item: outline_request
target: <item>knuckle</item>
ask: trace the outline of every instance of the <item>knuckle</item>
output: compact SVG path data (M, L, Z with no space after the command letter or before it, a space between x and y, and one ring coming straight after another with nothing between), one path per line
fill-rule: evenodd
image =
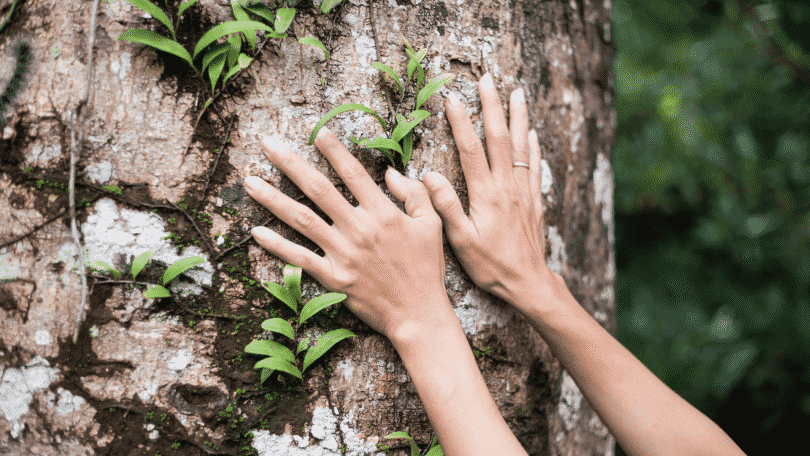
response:
M324 176L313 180L310 184L310 195L312 199L320 198L324 197L327 193L331 184Z
M309 210L305 210L298 213L295 217L295 223L297 227L303 230L307 230L312 228L316 221L315 219L316 215Z
M484 152L483 147L480 140L476 137L472 136L466 136L461 139L458 143L461 152L474 155L483 154Z
M340 174L344 181L348 180L355 181L361 179L367 175L366 169L357 160L351 160L344 164L341 170Z

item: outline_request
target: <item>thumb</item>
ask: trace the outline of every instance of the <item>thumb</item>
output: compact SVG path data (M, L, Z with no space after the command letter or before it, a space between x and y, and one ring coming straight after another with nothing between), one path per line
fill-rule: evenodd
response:
M433 205L435 209L442 219L449 240L459 239L466 235L470 221L464 212L461 202L449 181L440 173L430 172L424 174L423 181L426 186Z
M427 190L421 183L403 176L392 167L389 166L386 172L385 177L388 188L392 195L399 201L404 201L405 212L411 217L417 219L432 219L436 217L436 213L432 206Z

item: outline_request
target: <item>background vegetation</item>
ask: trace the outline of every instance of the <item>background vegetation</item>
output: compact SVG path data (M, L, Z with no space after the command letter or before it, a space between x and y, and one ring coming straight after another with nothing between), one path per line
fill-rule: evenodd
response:
M810 3L805 0L763 1L739 0L616 0L613 7L613 34L618 50L615 61L617 134L614 156L619 340L670 387L720 425L748 454L771 454L780 449L804 447L804 432L810 428L810 137L810 68L806 54L810 49Z

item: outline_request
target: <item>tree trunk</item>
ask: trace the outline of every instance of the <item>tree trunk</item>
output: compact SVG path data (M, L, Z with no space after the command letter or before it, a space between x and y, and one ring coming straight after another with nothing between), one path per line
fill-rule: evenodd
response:
M322 255L320 248L246 196L241 183L247 175L259 175L295 199L304 193L261 154L261 134L274 133L331 180L351 204L357 202L319 151L305 144L316 120L338 104L355 101L387 114L386 87L370 63L379 60L404 71L402 35L417 49L427 49L428 76L448 71L458 76L438 93L453 91L467 105L483 139L477 79L491 71L505 106L511 91L523 86L544 152L544 187L549 267L562 274L577 300L615 336L611 149L613 138L610 2L517 0L447 1L346 0L326 16L309 2L287 2L299 8L289 35L319 37L332 53L326 64L321 51L291 39L269 40L249 69L236 76L196 123L212 87L182 60L137 43L117 39L127 29L140 28L169 33L128 1L102 1L96 19L94 56L87 53L92 1L27 0L20 4L0 38L0 83L4 89L15 68L14 38L30 40L32 57L25 83L3 116L7 123L0 149L0 454L72 455L93 454L247 454L251 446L263 455L366 454L379 454L375 443L390 445L392 455L408 455L406 441L382 438L395 431L407 431L423 449L433 432L417 393L392 345L343 308L315 317L311 337L342 326L359 335L338 344L304 373L304 383L285 374L273 374L262 389L253 365L259 358L242 354L247 343L261 335L261 320L288 310L257 284L261 281L282 282L282 262L250 240L240 245L253 226L263 223L289 239ZM473 349L483 351L478 364L501 412L530 455L613 454L613 439L538 334L508 305L477 289L464 273L445 239L447 292ZM206 261L171 287L171 299L144 299L145 286L111 282L112 278L89 278L89 302L76 345L72 339L81 299L80 256L71 234L67 187L72 134L81 131L76 182L77 220L90 263L103 260L129 280L133 258L150 249L156 252L137 280L158 284L165 267L180 258L201 255ZM433 170L448 176L467 207L466 183L439 95L423 107L434 114L417 130L413 158L404 171L413 179ZM345 138L378 132L375 119L361 113L345 113L328 124L381 185L388 160L379 153L355 147ZM228 2L202 1L188 11L177 28L177 39L188 51L211 25L232 19ZM75 128L75 112L86 88L89 62L94 66L89 99ZM303 280L304 300L324 292L306 273ZM178 1L157 2L176 24ZM331 223L315 204L303 197L300 201Z

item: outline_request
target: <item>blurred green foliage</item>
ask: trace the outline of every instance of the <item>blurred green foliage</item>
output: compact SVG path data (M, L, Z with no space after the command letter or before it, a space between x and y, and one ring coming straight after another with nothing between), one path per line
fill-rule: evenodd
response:
M720 425L749 455L805 444L799 440L810 426L810 63L810 1L616 0L613 6L613 36L616 42L615 87L618 129L614 153L618 323L620 341L676 392Z

